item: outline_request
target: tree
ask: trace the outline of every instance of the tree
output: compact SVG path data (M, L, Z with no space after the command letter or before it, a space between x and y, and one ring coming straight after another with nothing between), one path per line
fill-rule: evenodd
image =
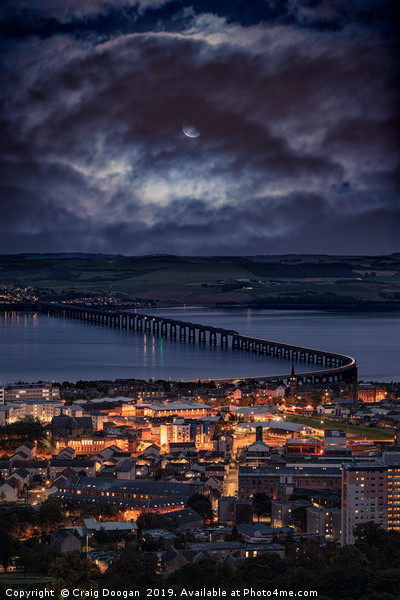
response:
M58 558L53 562L49 571L49 575L54 578L53 585L57 592L64 588L86 590L95 589L98 587L96 581L100 574L98 567L77 552L68 552L62 557Z
M1 541L0 546L0 561L4 569L7 570L11 559L14 555L19 547L19 542L5 531L0 531L0 537Z
M240 541L243 539L236 526L234 525L232 529L232 530L231 534L226 536L225 540L228 541Z
M355 546L347 546L342 548L338 548L332 557L329 565L325 572L324 576L321 580L321 588L331 597L337 599L345 599L349 598L349 591L351 590L351 598L361 599L365 597L367 587L372 575L367 559Z
M150 529L165 528L170 530L174 529L172 521L166 516L159 513L143 513L138 516L136 522L139 529Z
M190 496L187 502L187 507L191 507L195 511L204 519L213 520L214 514L211 503L208 497L204 495L200 494L195 494Z
M61 506L60 502L57 500L48 500L41 505L38 512L38 519L39 523L45 530L49 531L55 528L64 522L64 517Z
M356 527L354 531L355 541L355 546L365 555L368 560L378 568L383 569L397 568L400 561L400 535L394 531L386 531L380 526L373 522L367 522Z
M264 493L260 492L254 494L252 502L253 504L253 511L256 515L259 521L262 516L271 516L271 498Z
M43 575L47 575L52 564L60 555L55 549L45 544L41 544L36 542L28 546L26 543L21 546L18 559L18 565L26 571L33 573L39 573Z
M154 478L154 480L158 480L165 474L166 470L163 468L158 468L155 473Z
M161 586L161 579L158 573L158 558L153 554L141 552L137 544L131 542L121 553L119 559L112 564L107 571L107 587L119 590L121 589L125 590L134 586L150 586L153 588Z
M216 561L210 558L205 558L193 564L188 564L171 574L168 578L168 585L178 585L191 590L201 589L203 587L207 589L219 587L229 591L231 588L231 572L217 563Z
M298 506L292 510L291 517L291 523L297 531L305 532L307 528L307 511L305 506Z
M387 534L387 532L378 524L372 521L371 521L357 525L354 531L354 537L356 542L359 546L364 543L368 545L381 545Z
M120 509L115 505L110 503L102 504L95 503L90 505L85 508L82 514L82 517L87 518L100 518L104 521L114 520L119 516L122 509Z
M256 587L268 590L275 589L279 577L285 578L286 574L285 564L281 558L275 553L258 554L257 558L249 559L238 565L238 567L233 579L233 585L236 587ZM271 598L275 598L272 594Z

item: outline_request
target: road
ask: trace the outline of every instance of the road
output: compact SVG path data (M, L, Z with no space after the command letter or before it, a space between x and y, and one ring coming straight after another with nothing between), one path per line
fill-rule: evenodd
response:
M234 496L238 489L238 470L239 466L235 459L230 464L224 479L223 490L223 496Z

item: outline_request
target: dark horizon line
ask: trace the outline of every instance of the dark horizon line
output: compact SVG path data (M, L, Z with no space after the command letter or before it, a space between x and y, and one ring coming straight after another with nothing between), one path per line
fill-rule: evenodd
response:
M160 257L183 258L251 258L274 257L320 257L355 258L400 257L400 251L388 253L364 254L331 254L315 252L316 253L297 253L273 254L212 254L208 255L194 254L152 253L154 254L129 254L101 252L97 253L83 252L30 252L10 253L4 252L0 253L0 257L27 257L31 256L38 257L60 257L64 256L73 257L112 257L135 258L151 258Z

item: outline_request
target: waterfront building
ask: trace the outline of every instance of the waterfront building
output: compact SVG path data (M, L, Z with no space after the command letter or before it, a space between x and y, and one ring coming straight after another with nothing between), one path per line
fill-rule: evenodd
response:
M376 387L372 385L363 384L365 385L359 385L358 390L358 400L362 402L379 402L386 399L388 394L386 389Z
M54 400L59 399L59 387L55 386L51 383L38 383L36 384L11 384L0 387L0 404L8 403L20 400L31 400L35 399Z

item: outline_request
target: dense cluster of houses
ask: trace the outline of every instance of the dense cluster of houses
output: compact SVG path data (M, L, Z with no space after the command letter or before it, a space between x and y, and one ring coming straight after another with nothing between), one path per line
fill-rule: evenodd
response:
M140 535L159 545L158 556L165 573L206 556L215 556L229 564L267 550L281 555L285 551L279 541L288 535L312 536L323 544L328 539L351 543L351 527L370 518L390 529L400 530L399 495L395 483L400 474L400 436L396 433L394 446L388 448L368 447L368 451L356 454L340 424L349 421L397 425L397 410L393 402L375 392L374 400L355 405L351 400L327 395L315 412L325 423L324 429L285 420L284 386L264 385L252 391L250 403L245 388L214 389L213 400L203 397L167 398L153 389L139 397L107 397L73 404L61 402L43 386L48 398L14 398L0 406L2 423L13 422L12 410L21 410L22 403L31 406L29 414L35 413L35 402L49 404L54 408L41 412L45 436L39 451L35 443L27 441L19 445L12 455L0 461L0 501L26 501L36 506L47 498L66 500L81 511L91 505L115 505L122 520L100 523L88 518L53 532L51 544L61 551L89 548L91 538L100 531L137 535L136 519L143 514L167 515L172 527L140 531ZM205 530L205 518L186 505L193 494L209 499L214 516ZM378 498L373 508L355 488L364 485L353 472L372 485L383 486L384 496ZM113 556L89 551L92 560L104 569L113 561ZM269 509L263 512L255 503L260 496L271 500ZM192 537L183 544L178 532L189 531ZM254 523L253 511L258 517L268 515L268 522ZM113 391L130 391L126 381ZM325 427L331 419L332 428ZM365 399L371 400L369 390ZM302 401L294 397L294 404Z

